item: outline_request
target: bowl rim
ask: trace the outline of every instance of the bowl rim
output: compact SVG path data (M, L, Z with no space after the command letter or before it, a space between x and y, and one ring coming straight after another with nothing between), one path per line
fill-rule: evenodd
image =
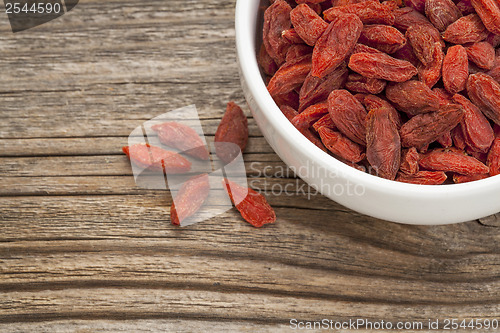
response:
M261 75L257 60L256 37L256 22L260 0L237 0L235 14L236 48L240 71L248 83L248 88L255 98L265 117L274 124L280 123L280 126L274 126L275 130L289 142L291 141L302 150L304 155L309 159L329 171L339 173L353 183L359 183L383 192L395 192L407 195L411 194L418 197L440 197L444 194L458 196L465 195L469 196L500 187L500 175L490 177L466 183L438 185L424 185L404 183L386 179L358 170L340 161L323 151L311 142L294 127L282 113L268 92Z

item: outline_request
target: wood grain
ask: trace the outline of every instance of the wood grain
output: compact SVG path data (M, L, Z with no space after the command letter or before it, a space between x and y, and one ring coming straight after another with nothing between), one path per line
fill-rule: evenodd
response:
M313 321L325 318L338 321L363 318L375 321L418 321L427 325L429 319L496 319L500 311L500 215L450 226L412 226L396 224L358 214L318 194L290 172L265 141L245 105L239 81L234 46L234 0L141 0L81 0L77 7L59 19L25 32L11 34L6 15L0 15L0 118L0 332L8 332L248 332L290 332L290 318ZM169 191L141 189L134 182L129 161L121 152L131 131L145 121L176 108L196 104L205 133L211 139L228 100L239 102L250 119L250 140L244 157L251 187L262 191L277 211L278 223L257 230L243 221L235 209L185 229L170 226L169 211L172 200ZM286 187L287 194L275 192Z

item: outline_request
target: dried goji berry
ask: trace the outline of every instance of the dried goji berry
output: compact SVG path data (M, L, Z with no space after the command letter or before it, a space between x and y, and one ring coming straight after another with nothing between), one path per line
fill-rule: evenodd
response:
M285 63L291 63L298 59L311 54L313 49L309 46L304 44L295 44L291 45L287 52Z
M310 130L306 124L294 124L292 123L297 130L305 136L305 137L319 148L326 152L327 151L326 149L319 138ZM286 106L281 106L280 109L287 119L291 122L292 122L293 118L298 115L298 112L290 107Z
M369 46L390 54L395 52L406 44L406 39L404 35L397 29L393 27L385 25L377 24L372 25L365 25L359 38L359 42L365 44Z
M290 44L282 35L282 32L290 28L291 26L290 13L292 9L288 3L282 0L276 0L272 5L268 7L264 13L263 34L263 43L269 55L275 60L278 65L281 65L285 60L287 50Z
M315 131L318 132L320 128L324 126L333 130L336 130L336 127L331 118L329 114L326 114L313 124L312 126Z
M294 28L289 28L291 29L284 30L282 33L282 37L292 44L300 44L304 43L304 42L297 32Z
M305 43L309 45L314 46L316 42L326 29L327 29L328 25L319 15L306 4L300 4L292 10L290 15L292 24L295 30Z
M265 74L273 76L274 74L278 68L278 67L272 57L270 57L265 48L263 44L260 49L258 57L257 56L258 63L262 69Z
M433 92L438 96L441 102L441 105L446 105L450 103L452 103L452 99L453 95L451 94L446 90L442 88L433 88L432 91Z
M164 123L158 124L151 126L152 130L156 132L161 143L182 151L186 154L206 161L209 157L209 153L204 141L195 130L188 126L177 122L166 122Z
M364 159L365 155L364 152L364 148L357 144L352 141L339 132L323 126L318 129L321 140L327 149L335 155L340 157L347 161L351 162L356 163Z
M215 133L215 137L214 139L217 156L223 161L227 163L231 162L239 153L245 150L248 140L248 122L246 117L241 108L233 102L229 102L227 105L226 111ZM235 145L222 144L224 143L231 143Z
M326 114L328 114L328 103L326 100L320 103L312 105L307 108L302 112L293 117L291 121L295 127L309 127L318 120Z
M378 176L388 179L394 180L400 166L401 152L401 144L397 126L390 112L384 108L376 108L368 112L366 126L366 142L367 140L366 156L370 164L375 170Z
M461 122L462 131L466 144L475 151L484 152L484 153L488 151L494 139L494 133L489 122L477 107L466 98L459 94L453 96L453 101L461 105L464 111L464 118Z
M355 142L362 145L366 145L366 129L365 125L366 121L366 111L362 104L350 93L346 90L333 90L328 98L329 108L329 113L332 120L336 127L345 135L350 139Z
M419 79L423 82L429 87L431 88L438 82L441 77L443 62L445 56L443 51L439 43L434 43L433 61L427 65L419 65L418 70Z
M420 171L414 174L408 174L401 172L397 176L395 181L420 185L438 185L442 184L447 180L447 176L444 172L440 171Z
M303 83L299 95L300 99L299 102L299 111L302 111L309 106L322 101L328 98L328 96L332 90L338 89L344 85L347 79L348 74L347 65L343 63L334 70L334 71L322 78L320 78L313 76L309 73Z
M452 0L425 0L425 13L427 17L435 27L440 31L444 31L449 25L463 16L461 12Z
M184 183L182 185L174 199L170 211L171 223L174 225L180 225L181 222L195 214L202 206L209 194L210 189L209 178L208 174L200 174L190 178Z
M485 74L478 74L470 75L467 84L467 92L472 102L490 119L498 125L500 125L500 84L491 77Z
M398 29L404 32L410 27L413 26L427 25L431 26L432 25L428 19L423 15L421 13L410 7L405 7L394 10L395 19L394 26Z
M475 13L475 10L471 3L471 0L457 0L459 1L455 1L457 7L463 15L467 15Z
M412 47L415 55L420 60L423 65L428 65L432 63L435 57L434 51L435 43L441 43L441 40L439 36L439 33L435 28L424 25L416 25L408 28L405 35L409 43ZM438 35L436 38L436 32Z
M454 183L465 183L478 180L484 179L490 176L489 174L479 174L467 175L455 174L454 173L453 178Z
M408 80L418 73L417 69L410 62L394 58L384 53L379 54L365 53L357 53L352 55L349 61L349 68L362 75L369 78L374 78L396 82L404 82Z
M223 185L227 192L231 200L243 218L253 226L256 227L261 227L266 224L273 223L276 221L276 214L263 195L249 188L246 188L234 182L224 178Z
M394 103L397 109L410 115L414 115L427 112L436 111L440 108L441 104L440 98L425 84L423 82L414 80L389 85L386 89L386 97L393 103Z
M415 147L411 147L411 148L403 150L399 170L405 174L409 175L413 175L417 173L419 169L418 161L420 157L420 155Z
M391 9L383 5L378 1L370 0L359 2L359 3L333 7L324 11L323 14L326 21L333 21L336 16L346 13L355 14L359 17L364 24L380 24L393 25L395 19Z
M421 157L418 164L423 168L429 170L448 172L452 172L467 175L480 174L489 173L489 168L481 162L473 157L451 150L440 149L436 149Z
M313 53L311 75L318 77L324 77L336 69L347 57L352 51L362 31L363 25L357 15L351 14L342 14L334 18L321 37L317 41Z
M489 152L487 156L487 165L490 169L490 173L489 171L490 176L500 175L500 127L497 126L496 128L495 135L496 133L495 138Z
M488 70L492 68L495 63L495 50L491 44L487 42L477 42L466 48L468 59L474 63L480 68Z
M490 33L487 38L486 41L491 44L494 48L496 48L500 46L500 33L499 35L492 33Z
M311 69L312 64L310 55L306 55L289 62L287 62L282 65L268 83L267 88L271 96L281 95L293 90L301 86Z
M354 48L352 54L359 53L383 53L383 52L374 48L368 46L364 44L358 43L357 43Z
M405 5L411 7L419 12L424 13L425 9L425 0L404 0Z
M379 94L385 89L386 85L386 81L375 79L367 78L358 74L350 74L347 79L347 81L344 86L349 90L353 92L367 93L372 94Z
M470 14L470 15L462 17L453 23L449 25L447 29L443 32L443 39L450 43L459 44L463 44L477 42L484 40L488 35L488 31L481 20L477 14Z
M444 57L442 75L443 73L443 83L446 90L452 94L459 92L465 89L469 73L468 72L469 69L467 53L464 47L460 45L456 45L448 48L446 56Z
M392 56L398 59L403 60L410 62L413 66L417 67L421 66L421 63L414 53L413 49L409 43L406 43L403 47L395 52Z
M403 147L415 147L420 150L436 140L441 136L455 127L463 118L463 111L461 106L450 104L439 111L420 114L413 117L400 128L401 140Z
M436 140L443 148L448 148L452 146L453 146L453 140L451 135L451 131L449 131L445 133Z
M274 101L278 106L280 108L285 105L290 107L295 110L298 109L299 105L299 94L294 90L291 91L287 93L275 96L272 96Z
M168 151L158 147L147 144L135 144L131 146L126 146L122 148L123 152L130 158L131 162L140 167L152 171L158 171L162 172L164 171L169 174L182 173L190 171L191 167L191 162L176 152Z
M500 3L496 0L470 0L474 8L486 27L489 31L496 34L500 34Z
M459 125L450 131L453 141L453 143L454 147L459 148L457 149L463 150L467 147L466 146L464 135L462 131L461 125Z

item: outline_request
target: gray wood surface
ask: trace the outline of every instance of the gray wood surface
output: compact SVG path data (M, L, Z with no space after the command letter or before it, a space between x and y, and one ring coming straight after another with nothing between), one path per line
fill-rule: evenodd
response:
M0 16L0 331L5 332L205 332L289 332L289 319L342 321L363 318L374 321L421 321L426 325L429 319L494 319L500 316L500 216L450 226L409 226L382 221L353 212L318 194L309 199L304 192L305 184L292 176L277 174L286 167L267 144L251 117L249 146L244 156L252 185L265 191L279 218L276 224L260 229L251 228L234 209L208 221L181 229L169 225L170 192L141 189L135 185L129 162L121 152L130 131L143 122L168 111L191 104L197 105L206 134L213 135L228 100L236 100L250 117L239 83L234 45L234 0L106 0L82 0L76 8L61 18L28 31L12 34L5 13ZM289 196L272 194L273 186L291 184Z

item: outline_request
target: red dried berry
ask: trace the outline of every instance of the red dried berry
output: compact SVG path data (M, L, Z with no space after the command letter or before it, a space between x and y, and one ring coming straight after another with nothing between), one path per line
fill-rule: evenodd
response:
M459 19L453 23L449 25L443 34L443 39L450 43L459 44L463 44L477 42L484 40L488 35L488 31L481 20L478 15L474 14L470 14Z
M484 24L489 31L496 34L500 34L500 3L496 0L471 0L471 3Z
M466 48L468 59L474 63L480 68L484 69L489 70L494 67L495 61L495 49L490 43L486 42L479 42L471 45Z
M355 143L349 139L339 132L331 129L327 127L323 126L318 129L318 133L320 136L323 143L327 149L335 155L340 157L347 161L355 163L359 162L364 159L365 156L363 147Z
M447 180L447 176L444 172L440 171L420 171L411 175L400 172L396 178L396 181L406 183L421 185L441 185Z
M500 173L500 128L496 126L495 137L494 141L487 156L487 166L488 166L490 170L489 174L492 176L499 175Z
M436 149L424 155L419 161L419 165L423 168L430 170L448 172L452 172L467 175L480 174L489 173L489 168L481 162L473 157L455 151L440 149Z
M391 113L386 108L377 108L370 111L367 116L366 129L366 139L367 143L366 154L369 163L375 170L378 176L388 179L394 180L400 165L401 151L401 144L398 129Z
M429 144L437 140L441 136L455 127L463 118L463 111L461 106L450 104L439 111L416 115L403 125L400 130L401 140L403 147L415 147L420 150L424 149Z
M174 225L180 225L181 222L195 214L202 206L209 194L210 189L209 178L208 174L200 174L190 178L184 183L182 185L171 206L170 212L171 222Z
M263 34L263 43L268 53L275 61L280 66L285 60L287 50L290 44L282 35L283 31L290 29L291 25L290 17L290 13L292 9L288 3L282 0L276 0L272 5L268 7L264 13Z
M476 151L486 153L489 149L494 139L494 132L489 122L477 107L466 98L459 94L453 96L454 102L461 105L464 111L464 118L461 123L462 132L466 143L469 147Z
M427 17L435 27L440 31L444 31L449 25L457 20L462 17L462 13L452 0L425 0L425 13Z
M427 85L420 81L412 80L404 82L389 85L386 89L386 97L393 103L394 103L397 109L410 115L414 115L439 110L441 103L440 99Z
M349 68L358 73L366 77L379 79L396 82L404 82L408 80L418 73L417 69L409 62L407 61L396 59L386 54L357 53L352 55L349 61Z
M383 80L367 78L358 74L350 74L347 79L345 86L349 91L355 92L373 94L378 94L382 92L385 88L387 83Z
M362 31L361 36L360 34L359 42L367 45L389 54L394 53L406 44L406 39L404 35L397 29L393 27L385 25L375 24L373 25L366 25Z
M362 104L350 93L346 90L335 90L330 93L328 100L329 106L329 113L332 120L335 125L339 130L341 132L354 142L362 145L366 145L366 129L365 125L367 113Z
M467 92L472 102L479 107L483 114L498 125L500 125L500 84L491 77L485 74L474 74L469 76L467 83Z
M323 34L316 43L313 53L311 76L324 77L336 69L351 53L362 31L363 25L358 16L351 14L342 14L334 18Z
M263 195L249 188L244 187L234 182L224 178L223 185L227 192L231 200L243 218L253 226L256 227L261 227L266 224L273 223L276 221L276 214Z
M158 124L151 126L152 130L156 132L161 143L179 150L186 154L202 160L208 160L209 156L209 153L204 141L195 130L188 126L177 122L167 122Z
M239 154L245 150L248 140L248 122L246 117L241 108L233 102L229 102L226 107L226 111L215 133L215 137L214 139L217 156L223 161L227 163L231 162ZM231 143L235 145L223 144L225 143Z
M452 94L455 94L465 89L469 73L468 58L467 53L464 47L460 45L456 45L449 48L443 62L443 83L447 91Z
M433 61L427 65L420 65L418 68L418 73L420 81L424 82L428 87L432 88L438 82L441 77L443 62L445 56L443 51L439 43L434 43Z
M306 55L289 62L287 62L281 66L269 82L267 88L271 96L275 96L285 94L301 86L311 69L312 64L310 55Z
M401 159L401 163L399 169L402 173L409 175L413 175L417 173L419 169L418 161L420 157L420 155L415 147L410 147L412 148L406 149L403 151Z
M364 24L380 24L393 25L395 18L390 8L387 7L377 1L372 0L368 0L362 2L333 7L324 11L323 14L326 21L333 21L338 16L346 13L355 14L359 17Z
M311 46L314 46L316 42L323 33L327 29L328 25L319 15L306 4L300 4L292 10L290 15L292 24L295 30L305 43Z
M165 150L161 148L147 144L137 144L130 146L122 147L123 152L130 158L131 162L140 167L146 169L153 171L165 172L169 174L184 173L190 171L191 167L191 162L179 154L174 152Z

